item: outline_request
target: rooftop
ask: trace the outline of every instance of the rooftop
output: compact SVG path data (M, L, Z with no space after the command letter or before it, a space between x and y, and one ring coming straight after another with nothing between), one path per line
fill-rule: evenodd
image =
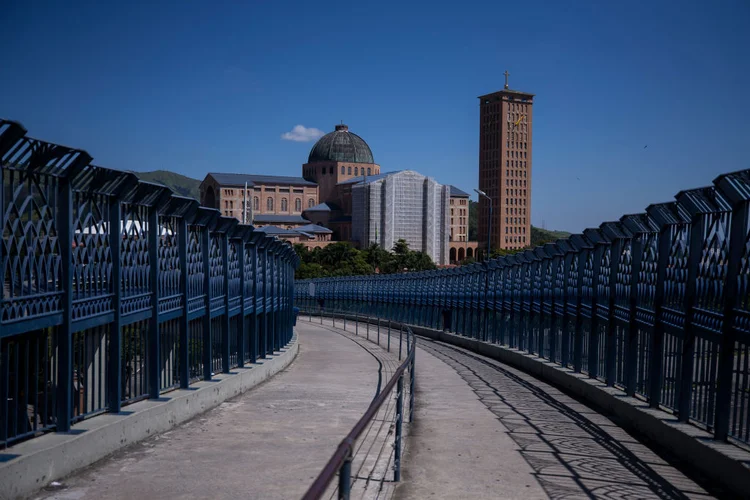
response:
M341 124L335 126L335 131L329 133L320 138L312 148L309 155L308 163L319 162L341 162L362 163L375 164L372 152L369 146L362 138L348 130L348 126Z
M298 231L294 230L291 230L272 225L260 227L256 229L270 235L289 235L293 236L298 235Z
M315 224L310 224L295 228L295 231L317 234L320 233L328 234L334 232L329 229L325 227Z
M315 212L328 212L333 211L340 210L340 207L332 203L325 202L303 210L306 212L310 211Z
M250 186L257 184L273 184L290 185L317 186L317 184L301 177L285 176L262 175L250 174L226 173L210 173L206 176L211 176L218 184L228 186L244 186L246 182Z
M471 195L467 193L456 187L452 185L449 185L450 189L450 196L453 197L466 197L467 199Z
M310 224L309 220L305 219L300 215L288 215L266 214L258 214L253 216L253 222L264 223L275 223L298 224Z
M509 89L504 89L496 91L483 95L477 97L480 99L486 98L488 97L495 96L499 94L510 94L518 96L528 97L533 98L536 94Z

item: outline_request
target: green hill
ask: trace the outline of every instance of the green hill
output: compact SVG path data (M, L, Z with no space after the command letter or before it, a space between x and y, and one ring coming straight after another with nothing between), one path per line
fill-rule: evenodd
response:
M157 182L169 187L179 195L184 196L192 197L198 200L200 199L199 186L201 181L173 172L161 170L147 172L134 172L140 179L146 181Z
M547 230L533 226L531 226L531 246L535 247L549 242L553 242L559 239L568 237L571 233L564 231Z

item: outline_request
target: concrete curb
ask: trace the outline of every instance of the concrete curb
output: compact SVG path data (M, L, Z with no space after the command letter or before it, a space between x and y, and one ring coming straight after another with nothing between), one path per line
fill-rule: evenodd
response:
M458 347L512 366L560 388L598 408L605 414L615 415L619 423L674 453L679 459L740 497L745 497L750 490L750 453L732 444L715 441L709 433L691 424L678 422L675 416L657 409L649 408L648 404L638 399L626 396L623 392L599 381L524 352L432 329L410 325L415 334Z
M144 400L128 406L119 414L103 414L73 425L70 433L51 433L19 444L0 453L0 500L26 497L55 480L62 478L123 448L156 434L164 432L256 386L290 365L300 349L296 332L291 341L280 353L249 367L233 369L230 374L217 374L212 381L193 383L189 389L180 389L169 392L157 400Z

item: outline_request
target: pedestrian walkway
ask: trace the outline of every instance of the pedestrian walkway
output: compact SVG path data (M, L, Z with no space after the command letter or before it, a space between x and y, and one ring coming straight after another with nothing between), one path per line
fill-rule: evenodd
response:
M42 492L39 498L60 499L216 499L225 498L292 499L301 497L325 464L341 440L366 410L377 390L379 365L375 357L350 338L328 328L301 321L298 325L300 349L297 359L288 368L260 386L171 431L124 450L76 475L62 481L64 490Z
M439 498L444 499L491 498L631 498L648 499L713 498L706 491L610 420L552 387L522 372L464 350L420 338L418 342L416 387L417 413L408 441L404 481L397 489L396 498L407 499Z

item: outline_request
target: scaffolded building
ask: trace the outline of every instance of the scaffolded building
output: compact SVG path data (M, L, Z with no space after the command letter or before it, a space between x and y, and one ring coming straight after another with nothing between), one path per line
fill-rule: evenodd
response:
M360 244L361 249L375 243L386 249L390 250L399 239L404 239L412 250L419 250L430 256L437 265L448 265L449 237L450 232L449 215L450 186L437 183L434 179L410 170L406 170L353 180L357 183L352 188L352 239Z

